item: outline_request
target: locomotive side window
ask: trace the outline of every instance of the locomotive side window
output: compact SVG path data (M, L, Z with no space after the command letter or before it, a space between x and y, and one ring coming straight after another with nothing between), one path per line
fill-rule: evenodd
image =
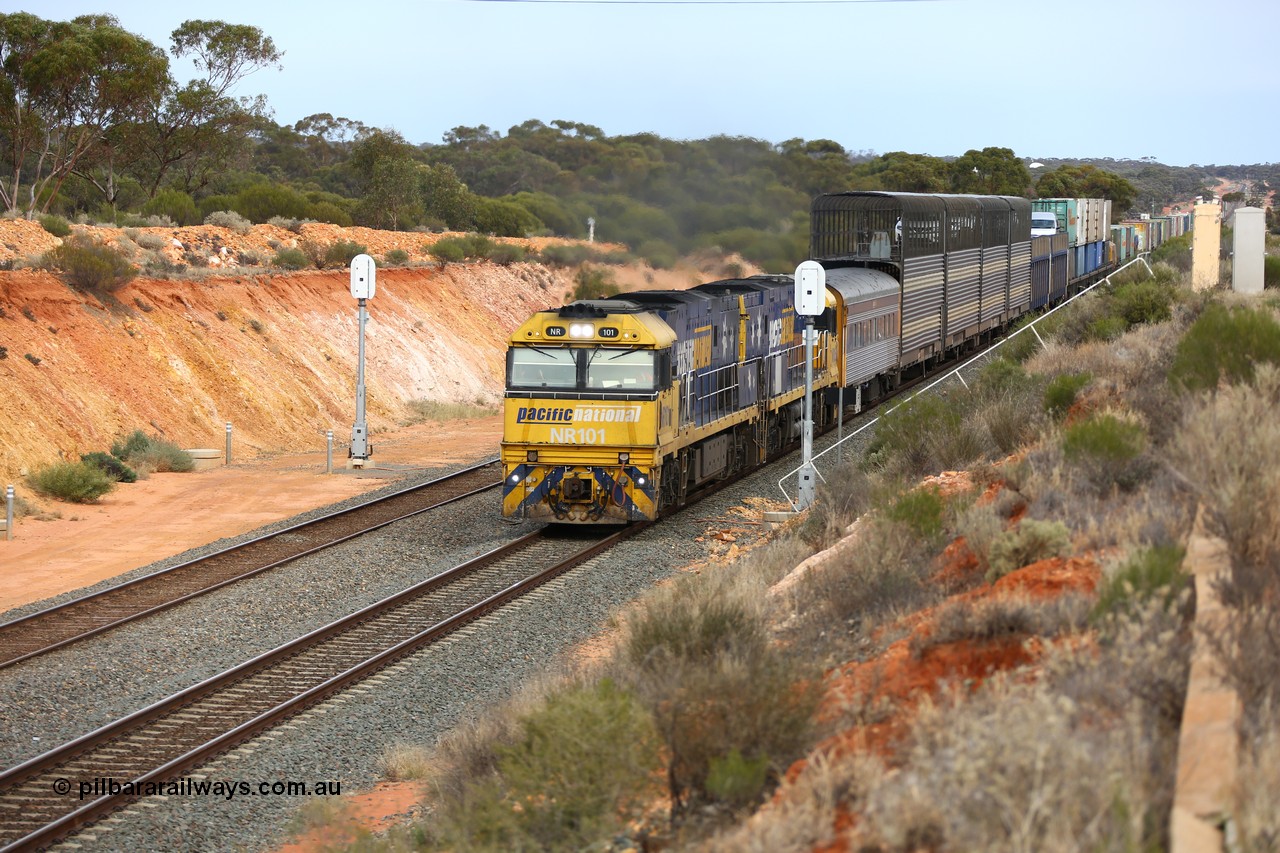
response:
M589 353L587 361L587 388L635 392L652 391L656 388L655 353L650 350L640 350L597 348Z
M508 373L508 386L520 388L542 388L573 389L577 387L577 365L574 351L566 348L515 347L509 350Z

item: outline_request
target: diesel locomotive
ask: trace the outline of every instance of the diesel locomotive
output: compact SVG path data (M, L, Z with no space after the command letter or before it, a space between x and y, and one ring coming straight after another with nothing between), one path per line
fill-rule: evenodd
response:
M687 290L631 292L609 299L586 300L538 312L512 334L507 355L504 435L501 447L504 516L565 523L621 523L654 518L668 507L680 505L700 485L755 466L800 437L805 372L802 319L796 315L790 275L764 275L710 282ZM812 206L810 256L826 270L825 308L816 320L813 366L815 428L833 424L843 404L858 406L889 394L906 379L922 373L997 334L1035 307L1053 302L1112 268L1103 264L1079 276L1056 256L1058 237L1039 237L1033 251L1030 200L1013 197L851 192L818 196Z

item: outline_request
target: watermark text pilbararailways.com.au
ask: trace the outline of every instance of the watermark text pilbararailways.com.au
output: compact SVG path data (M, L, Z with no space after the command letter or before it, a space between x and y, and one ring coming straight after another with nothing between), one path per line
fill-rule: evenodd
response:
M68 795L78 791L79 800L94 799L103 796L169 796L216 797L229 801L236 797L263 796L333 796L341 794L341 781L323 780L312 782L278 780L258 782L235 780L183 777L166 781L122 782L110 777L76 780L61 778L54 781L53 788L58 795Z

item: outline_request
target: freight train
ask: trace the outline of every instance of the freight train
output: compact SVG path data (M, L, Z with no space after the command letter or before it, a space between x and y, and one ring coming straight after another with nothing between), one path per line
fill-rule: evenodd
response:
M504 516L566 523L622 523L655 518L701 485L753 467L800 437L805 375L803 319L794 312L794 283L788 274L719 280L682 291L641 291L540 311L513 332L507 354L504 435L501 447ZM849 192L818 196L812 204L810 256L826 270L825 308L817 318L813 366L815 428L833 424L846 403L857 407L889 394L903 382L994 337L1028 312L1056 301L1113 268L1115 249L1102 242L1104 207L1078 232L1031 238L1032 203L1021 197Z

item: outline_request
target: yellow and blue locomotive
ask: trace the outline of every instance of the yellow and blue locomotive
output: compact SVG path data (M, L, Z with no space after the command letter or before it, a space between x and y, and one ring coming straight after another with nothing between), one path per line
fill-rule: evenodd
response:
M655 518L660 508L681 502L692 487L759 462L769 450L792 437L787 426L800 413L797 407L784 418L777 413L803 395L803 370L789 276L764 276L709 283L686 291L645 291L610 299L582 301L536 314L513 334L508 352L505 427L502 455L505 470L504 515L583 523L616 523Z

